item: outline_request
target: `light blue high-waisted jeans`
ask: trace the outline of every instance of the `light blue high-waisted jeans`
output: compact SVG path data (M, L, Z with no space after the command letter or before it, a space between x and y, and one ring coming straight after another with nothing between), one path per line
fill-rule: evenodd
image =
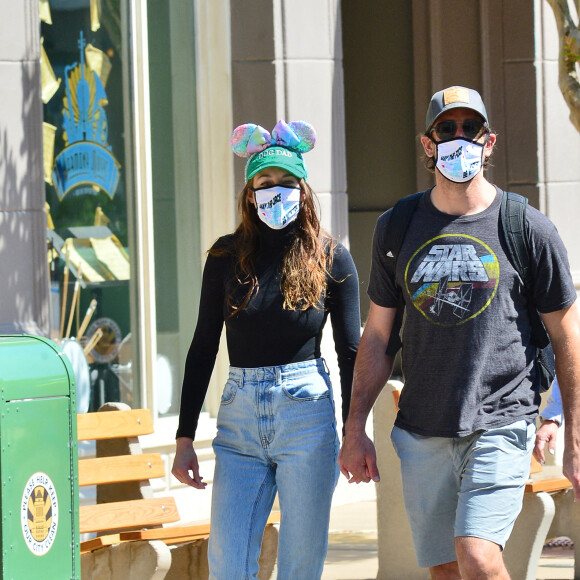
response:
M327 551L331 500L339 475L337 463L338 443L331 383L323 359L318 359L274 367L246 368L231 367L229 377L224 389L217 421L217 435L213 443L216 459L212 498L211 529L208 554L211 580L244 580L257 578L259 558L263 531L277 491L279 496L281 516L278 553L278 580L320 580Z

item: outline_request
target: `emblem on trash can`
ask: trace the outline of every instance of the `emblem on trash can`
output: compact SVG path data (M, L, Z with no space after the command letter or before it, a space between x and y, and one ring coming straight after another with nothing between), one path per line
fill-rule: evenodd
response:
M31 476L24 488L21 505L21 525L25 541L29 549L34 555L41 556L47 553L51 548L56 536L58 521L58 504L56 490L49 476L42 472L37 472Z

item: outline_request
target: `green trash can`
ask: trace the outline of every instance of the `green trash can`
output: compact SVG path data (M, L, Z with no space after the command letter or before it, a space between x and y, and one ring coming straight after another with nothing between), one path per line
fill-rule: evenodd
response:
M0 335L0 481L1 511L0 544L1 578L6 579L20 579L43 578L53 580L80 578L80 563L78 513L78 477L75 381L69 360L51 340L40 337L26 335L10 336Z

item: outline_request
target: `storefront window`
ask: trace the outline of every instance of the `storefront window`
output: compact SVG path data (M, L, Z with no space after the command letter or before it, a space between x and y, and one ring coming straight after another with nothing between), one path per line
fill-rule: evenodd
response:
M134 194L131 175L132 161L129 66L124 14L126 3L119 0L52 0L40 2L42 49L42 96L44 104L44 154L47 210L49 214L47 232L51 278L51 335L71 358L77 381L78 411L83 412L96 410L105 401L122 401L133 407L140 406L140 395L135 373L136 340L130 306L133 253L131 199Z
M136 407L146 403L161 417L175 417L178 411L184 364L195 323L200 287L201 263L198 176L194 31L194 3L189 0L148 0L134 11L139 32L148 40L148 57L136 59L137 73L150 100L139 99L134 83L128 21L135 6L131 0L40 0L42 51L42 96L44 104L43 128L51 293L51 334L71 359L75 371L80 412L96 410L103 402L120 401ZM147 340L136 318L154 302L153 340ZM137 138L133 122L147 123L148 139ZM152 244L142 248L136 233L145 227ZM142 277L142 261L154 276L154 290ZM147 223L135 217L147 206ZM134 258L141 252L141 263Z

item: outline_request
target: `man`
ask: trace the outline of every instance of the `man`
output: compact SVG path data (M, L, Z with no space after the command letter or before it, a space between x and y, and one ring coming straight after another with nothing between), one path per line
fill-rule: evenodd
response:
M402 360L405 381L391 438L401 461L405 505L420 567L429 567L432 580L510 579L501 554L520 509L534 441L539 398L524 285L508 259L498 221L502 191L484 178L484 169L496 143L496 135L490 130L485 105L476 90L454 86L433 95L427 112L425 133L421 138L427 167L435 172L435 186L423 193L404 238L393 280L388 265L393 253L383 243L391 212L381 215L374 233L372 266L368 292L372 302L355 364L352 399L339 461L342 473L353 483L379 481L374 446L363 430L367 416L391 372L392 358L386 353L400 292L405 302ZM551 221L530 206L526 211L533 249L534 301L552 341L565 411L566 445L564 455L564 474L573 482L576 498L580 499L580 429L579 424L580 322L565 249Z

